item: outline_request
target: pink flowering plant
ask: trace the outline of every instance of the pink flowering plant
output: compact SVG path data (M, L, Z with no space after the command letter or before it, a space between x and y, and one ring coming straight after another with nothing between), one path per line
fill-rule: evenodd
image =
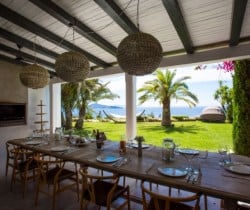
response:
M224 70L226 72L232 73L230 72L234 71L234 62L232 61L223 61L223 63L222 64L218 64L218 65L217 69L220 70Z
M234 70L234 62L232 61L223 61L223 62L218 64L217 69L218 70L224 70L225 73L232 73ZM203 70L207 68L207 65L200 64L199 66L198 64L195 68L195 70Z

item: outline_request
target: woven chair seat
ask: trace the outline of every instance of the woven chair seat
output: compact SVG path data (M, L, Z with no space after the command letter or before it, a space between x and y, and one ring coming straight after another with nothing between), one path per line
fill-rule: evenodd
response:
M96 204L100 206L106 206L108 193L109 193L112 188L113 188L114 184L112 183L100 180L97 180L94 184L95 195L97 195L96 198ZM116 200L116 199L124 194L127 189L126 188L119 185L118 184L114 192L112 197L112 201ZM85 199L90 201L90 195L88 191L86 189L83 195Z
M54 184L54 180L56 175L59 171L60 170L61 170L59 167L54 167L56 168L51 169L46 172L46 176L47 182L48 184L52 185ZM58 181L60 182L64 180L69 179L71 177L75 176L75 172L71 171L67 169L61 169L63 170L60 173L58 177Z
M19 162L17 167L20 172L24 172L26 170L26 166L28 171L33 170L37 168L38 168L38 166L35 160L32 159L30 163L28 162L31 160L27 160L20 162Z
M107 210L114 209L120 210L126 206L128 210L130 210L130 191L129 186L122 186L118 185L119 181L119 176L114 174L115 175L94 175L88 174L88 167L84 167L80 169L80 173L82 176L81 184L82 186L82 190L80 204L81 210L87 207L88 203L96 204L100 208L105 206Z

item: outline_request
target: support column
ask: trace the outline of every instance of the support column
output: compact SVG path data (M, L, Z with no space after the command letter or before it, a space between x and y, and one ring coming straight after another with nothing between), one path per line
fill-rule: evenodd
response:
M52 135L55 130L56 127L61 127L61 83L57 83L55 84L50 84L50 120L50 134Z
M136 76L128 75L130 74L125 73L125 80L126 86L125 84L126 90L126 139L129 140L133 139L136 135Z

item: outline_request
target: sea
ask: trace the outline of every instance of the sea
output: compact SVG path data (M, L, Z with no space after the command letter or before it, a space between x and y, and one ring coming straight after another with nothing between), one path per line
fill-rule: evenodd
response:
M177 106L179 107L171 107L171 116L182 116L195 117L199 117L202 111L205 107L206 106L199 106L190 108L188 107L181 107ZM100 115L104 118L105 118L105 114L104 114L103 110L108 114L112 114L125 116L126 112L126 111L125 107L119 106L106 106L104 105L98 106L95 105L91 107L94 112L94 117L100 113ZM144 114L147 115L153 116L155 118L161 118L162 114L162 107L137 107L136 113L138 114L143 112L145 110ZM77 116L78 114L78 110L75 109L73 112L73 116Z

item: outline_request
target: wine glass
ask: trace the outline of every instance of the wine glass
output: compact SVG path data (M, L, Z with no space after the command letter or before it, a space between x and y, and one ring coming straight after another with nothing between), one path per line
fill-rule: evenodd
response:
M195 156L196 157L199 153L199 151L190 149L179 149L179 153L182 155L183 155L187 162L187 166L186 169L188 173L189 173L193 172L192 163L192 162Z
M220 145L218 149L218 152L220 155L221 156L219 161L219 165L223 166L225 163L225 156L226 156L228 151L228 147L225 145Z
M208 150L202 151L202 154L199 155L198 158L201 159L206 160L208 157Z

